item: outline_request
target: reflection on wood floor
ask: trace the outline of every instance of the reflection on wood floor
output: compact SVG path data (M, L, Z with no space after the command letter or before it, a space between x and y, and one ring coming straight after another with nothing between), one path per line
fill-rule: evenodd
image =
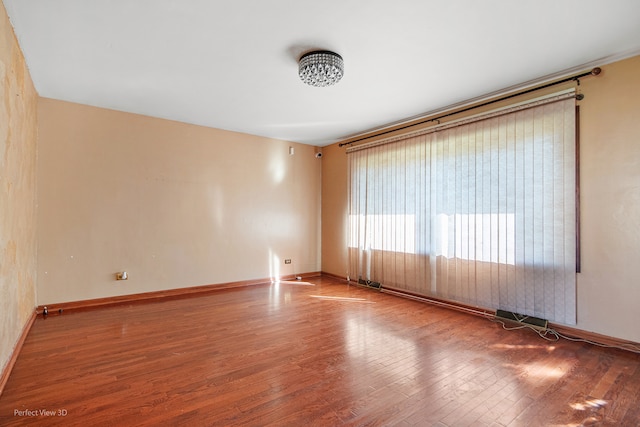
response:
M506 331L486 319L366 289L325 277L309 280L222 290L202 296L73 312L36 319L0 400L0 425L252 425L261 426L346 425L493 426L548 425L567 426L590 425L635 426L640 425L640 354L566 341L548 342L529 330Z

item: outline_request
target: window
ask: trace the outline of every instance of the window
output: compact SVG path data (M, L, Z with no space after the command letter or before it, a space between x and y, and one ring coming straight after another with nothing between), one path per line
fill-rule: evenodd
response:
M384 286L487 308L498 308L569 324L576 323L575 294L576 237L575 226L575 104L572 92L524 105L374 144L349 148L349 277L380 282Z

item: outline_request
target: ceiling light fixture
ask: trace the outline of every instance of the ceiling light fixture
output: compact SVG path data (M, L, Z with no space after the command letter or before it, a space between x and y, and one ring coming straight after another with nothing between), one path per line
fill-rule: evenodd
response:
M331 86L340 81L344 74L344 64L341 56L331 51L315 51L304 54L300 59L299 64L299 75L302 81L307 84L312 86L319 87Z

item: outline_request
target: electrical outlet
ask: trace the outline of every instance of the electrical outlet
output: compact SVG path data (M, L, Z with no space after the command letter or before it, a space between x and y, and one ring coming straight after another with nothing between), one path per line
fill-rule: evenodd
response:
M291 259L285 259L284 262L286 264L290 264L292 263Z

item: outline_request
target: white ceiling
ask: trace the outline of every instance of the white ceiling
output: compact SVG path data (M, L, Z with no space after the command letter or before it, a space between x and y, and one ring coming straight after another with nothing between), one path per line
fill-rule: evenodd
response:
M640 53L640 0L484 0L144 0L3 0L23 51L36 89L41 96L201 125L322 146L359 133L526 82L584 66ZM297 76L297 59L305 52L315 49L334 50L345 58L345 76L339 84L326 88L306 87Z

